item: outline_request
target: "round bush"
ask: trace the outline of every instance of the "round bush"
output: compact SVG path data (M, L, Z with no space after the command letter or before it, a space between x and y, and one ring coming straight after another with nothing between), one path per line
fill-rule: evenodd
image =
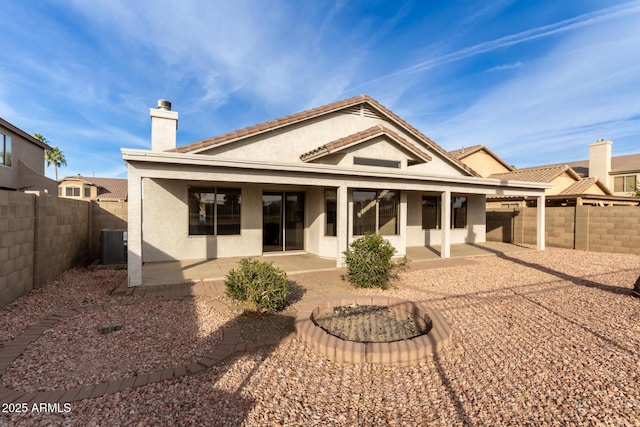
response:
M265 312L275 312L284 308L289 291L289 284L287 279L286 272L272 265L272 263L264 262L249 258L244 258L239 261L239 267L230 271L225 278L226 294L233 299L245 301L255 304L256 308L260 311Z
M344 252L346 259L347 272L346 279L356 287L368 288L377 287L384 289L388 288L390 278L394 269L400 268L406 265L407 261L406 257L397 263L391 260L396 251L389 241L378 235L374 234L366 234L351 243L348 250Z

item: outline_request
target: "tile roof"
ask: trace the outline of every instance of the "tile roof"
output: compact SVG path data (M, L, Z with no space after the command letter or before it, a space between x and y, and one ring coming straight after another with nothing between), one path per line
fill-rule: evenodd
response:
M67 180L78 180L97 187L98 188L97 197L99 199L121 199L126 200L128 197L128 179L108 178L104 178L86 177L79 175L62 178L61 182Z
M480 150L484 148L484 146L482 145L475 145L473 146L460 148L460 149L449 151L450 155L457 159L461 159Z
M366 103L403 128L456 165L467 172L472 176L479 176L479 174L459 160L453 157L445 150L425 135L368 95L360 95L332 103L259 124L206 139L166 151L182 153L195 153L217 145L228 143L241 139L262 134L271 131L293 124L318 117L350 107Z
M588 189L595 184L607 195L612 195L612 192L595 177L589 177L587 178L583 178L575 182L568 187L563 190L558 194L569 195L574 195L587 194Z
M611 172L615 173L636 171L640 171L640 153L635 154L616 156L611 156ZM589 160L579 160L581 161L567 162L566 164L574 169L579 175L584 177L588 176L589 170Z
M378 125L367 129L325 144L313 150L301 155L300 159L304 161L309 161L332 153L382 135L386 135L396 142L403 146L420 158L425 161L431 161L432 159L430 155L417 147L393 131L382 125Z
M507 164L504 160L497 155L487 147L483 145L473 145L475 146L466 147L459 149L450 151L449 154L456 159L461 160L474 153L480 151L484 151L509 170L513 171L514 169L511 165Z
M550 182L563 173L566 172L576 180L580 178L568 165L552 165L548 166L518 169L505 173L493 174L489 177L504 180L516 180L530 182Z

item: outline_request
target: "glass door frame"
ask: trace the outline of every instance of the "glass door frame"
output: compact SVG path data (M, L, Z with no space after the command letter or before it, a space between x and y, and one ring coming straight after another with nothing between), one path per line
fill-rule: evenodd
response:
M273 253L295 251L303 251L305 242L305 198L306 193L302 191L263 191L262 196L262 201L263 205L262 212L262 228L263 238L262 249L263 253ZM275 215L271 215L271 221L267 221L265 199L267 198L280 203L279 213L278 211L279 221L277 225L273 220ZM297 196L297 201L290 200L290 196ZM298 234L293 241L291 241L292 233ZM266 244L270 241L274 243L270 245ZM267 229L272 229L269 235Z

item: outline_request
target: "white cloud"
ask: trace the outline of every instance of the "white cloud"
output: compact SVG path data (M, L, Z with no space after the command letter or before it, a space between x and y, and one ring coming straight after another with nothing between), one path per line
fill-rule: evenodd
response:
M636 16L619 17L613 22L605 22L571 33L546 56L518 72L511 78L491 89L461 114L432 128L439 141L450 149L482 143L521 166L539 163L538 158L554 152L583 150L588 143L600 138L615 138L640 133L637 121L625 122L629 118L640 115L640 105L637 94L640 89L640 63L636 60L640 55L640 32Z

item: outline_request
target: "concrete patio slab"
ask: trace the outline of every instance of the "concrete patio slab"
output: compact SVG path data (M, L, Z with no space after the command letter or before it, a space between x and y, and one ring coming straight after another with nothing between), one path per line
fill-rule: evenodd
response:
M143 286L150 286L213 281L223 279L230 270L237 267L241 257L232 257L228 258L181 260L163 262L145 263L143 267ZM336 270L335 260L323 258L307 253L279 253L253 257L261 261L272 262L274 266L283 269L289 274L297 274L315 271ZM521 252L534 250L527 247L499 242L488 242L477 244L463 244L451 245L451 258L459 258L495 254ZM429 264L423 264L424 261L450 263L451 261L440 258L438 245L433 247L407 247L407 257L411 262L409 269L429 268Z

